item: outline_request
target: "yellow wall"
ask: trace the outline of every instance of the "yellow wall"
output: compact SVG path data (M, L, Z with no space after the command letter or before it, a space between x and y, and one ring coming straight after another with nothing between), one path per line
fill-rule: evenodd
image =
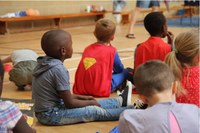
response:
M26 0L26 1L17 0L13 1L12 0L8 0L6 1L0 1L0 16L10 12L23 11L27 9L31 8L39 10L40 14L43 15L61 14L68 13L75 13L84 12L86 7L89 5L103 6L107 11L112 11L113 7L113 0L74 0L76 1L68 0L64 0L60 1L52 0L49 1L45 0L41 1L37 0L33 1ZM11 31L16 29L20 29L24 30L32 28L37 30L37 28L44 27L53 27L54 25L53 20L43 20L41 21L36 21L16 22L12 22L8 23L9 30ZM69 27L75 25L82 25L94 23L94 18L90 17L86 18L75 18L69 19L69 18L62 21L62 22L65 27L67 26ZM127 4L124 10L125 11L130 11L134 9L136 5L136 1L134 0L127 0ZM175 6L182 6L184 2L180 1L176 1L178 2L172 2L170 3L170 7ZM148 12L146 13L141 13L139 16L138 20L142 20L144 17ZM106 14L105 18L106 17L115 20L112 14L110 13L111 14ZM165 6L163 2L160 2L161 7ZM166 17L170 13L165 13Z
M69 0L55 1L57 0L45 1L41 1L37 0L33 1L27 1L29 0L24 1L18 0L14 0L16 1L0 1L0 5L1 7L0 11L0 15L3 15L9 12L13 12L27 10L25 9L32 8L37 9L39 10L41 15L59 14L64 13L70 13L83 12L85 9L87 5L93 5L100 6L104 6L106 10L112 11L113 4L112 0L88 0L90 1L84 0L74 0L76 1ZM123 10L129 11L135 8L135 0L127 0L127 5L125 9ZM180 6L184 3L182 1L179 1L175 2L170 2L170 6ZM161 7L165 7L164 6L163 2L159 2L161 3Z

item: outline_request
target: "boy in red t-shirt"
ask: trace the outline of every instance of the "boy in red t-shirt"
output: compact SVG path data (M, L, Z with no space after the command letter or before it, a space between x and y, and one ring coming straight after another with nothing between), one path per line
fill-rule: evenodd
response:
M152 12L147 15L144 20L144 25L147 31L149 32L150 36L145 42L140 43L137 47L135 51L134 70L135 72L137 68L137 67L142 64L149 60L155 60L155 59L159 60L164 61L165 56L172 50L171 45L173 41L174 36L171 32L167 31L167 22L165 17L162 13L158 12ZM167 35L168 43L166 43L161 39L165 37L166 37Z

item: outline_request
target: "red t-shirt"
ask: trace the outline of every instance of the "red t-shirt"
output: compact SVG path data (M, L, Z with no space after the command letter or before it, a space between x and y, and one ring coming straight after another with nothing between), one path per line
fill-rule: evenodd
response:
M115 48L111 46L107 46L100 44L93 44L89 46L84 50L82 57L75 75L75 82L73 88L73 93L77 94L86 95L91 95L97 97L106 97L110 96L111 89L112 71L114 62L114 58L116 50Z
M183 96L178 97L176 98L177 102L183 103L196 104L199 108L200 106L200 98L199 94L200 96L199 80L199 71L200 67L198 66L194 66L196 67L188 68L184 68L182 72L182 78L181 80L183 88L187 91L187 94Z
M164 61L165 57L171 50L171 46L163 41L160 37L156 37L152 36L154 37L149 37L149 39L144 42L140 44L139 45L136 50L135 58L134 63L134 71L136 71L137 67L142 64L149 60L157 59L160 60Z

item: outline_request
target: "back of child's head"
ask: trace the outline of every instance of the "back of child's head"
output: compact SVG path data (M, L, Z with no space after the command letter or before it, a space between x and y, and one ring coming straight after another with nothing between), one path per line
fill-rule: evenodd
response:
M60 59L62 55L60 53L62 47L66 47L65 46L70 44L71 43L72 43L71 37L70 33L67 32L63 30L58 29L60 30L52 30L48 31L42 36L41 43L42 50L44 51L46 55L54 58Z
M168 28L164 26L167 26L166 18L165 17L162 13L158 12L152 12L148 14L144 19L144 25L146 29L149 33L151 36L155 36L162 35L163 38L164 36L165 38L166 34L165 32L166 32L164 28Z
M115 33L116 27L115 23L108 19L101 19L99 20L98 20L96 24L94 33L98 41L105 42L110 42Z
M199 31L197 30L192 30L190 31L189 31L181 33L176 37L173 48L173 51L168 54L165 59L165 61L170 67L173 71L173 74L174 72L176 78L180 80L181 76L182 69L185 65L190 66L192 66L199 65L195 63L194 59L198 54L199 56Z
M134 75L134 79L137 92L142 95L147 97L151 97L152 95L156 93L163 92L170 89L172 85L172 84L175 80L175 78L172 72L168 66L168 65L158 60L150 60L152 61L147 61L147 62L139 66L136 71Z
M179 82L178 81L177 92L177 96L179 96L185 94L186 94L186 92L183 88L181 84L182 70L185 66L195 66L199 64L199 60L198 62L196 62L195 57L198 57L200 51L199 50L199 31L197 30L193 30L189 31L181 33L176 37L173 48L173 51L169 53L168 54L165 58L166 65L167 63L173 72L176 78Z
M0 59L0 96L1 96L3 85L4 71L4 67L2 61Z

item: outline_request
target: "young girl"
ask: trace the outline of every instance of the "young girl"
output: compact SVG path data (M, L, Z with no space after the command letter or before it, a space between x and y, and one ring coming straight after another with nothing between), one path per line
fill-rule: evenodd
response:
M193 30L191 31L185 32L178 35L175 40L174 45L174 50L167 55L165 61L170 67L178 80L183 84L179 86L179 91L177 94L177 99L176 97L177 102L195 104L200 107L199 86L199 68L200 70L199 63L199 59L200 55L199 50L199 31L197 30Z

